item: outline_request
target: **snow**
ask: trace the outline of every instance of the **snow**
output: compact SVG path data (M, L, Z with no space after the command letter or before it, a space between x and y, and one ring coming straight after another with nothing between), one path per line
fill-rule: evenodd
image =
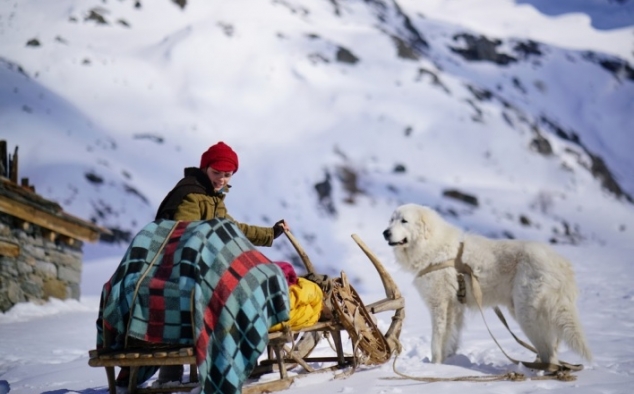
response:
M575 374L577 380L570 382L541 380L534 374L510 363L490 338L482 319L477 312L469 316L459 352L442 365L430 364L430 323L427 311L411 284L411 277L389 266L406 300L406 317L401 339L404 350L399 356L378 367L360 367L350 378L333 380L332 374L326 373L300 379L286 392L307 394L336 393L394 393L413 394L431 390L456 394L468 390L475 393L520 393L550 390L566 393L628 393L634 382L634 341L631 332L634 322L634 289L630 275L633 247L595 247L564 246L556 248L573 261L580 293L578 306L589 344L594 353L594 362L585 363L585 369ZM88 350L94 348L96 315L98 310L98 293L104 277L102 264L113 270L118 260L85 265L82 285L84 293L81 302L52 300L44 305L20 304L0 316L0 381L7 381L13 393L87 392L107 393L107 384L104 369L87 366ZM447 382L425 383L410 379L399 379L393 369L415 378L453 378L469 376L497 376L511 371L524 372L530 379L522 382ZM494 315L489 311L484 315L497 340L510 356L521 360L532 361L532 355L517 344ZM583 363L576 355L562 347L560 357L568 362ZM379 291L366 291L361 295L366 303L383 298ZM331 349L323 340L314 354L326 354ZM384 331L389 324L389 316L380 315L379 325ZM511 320L511 328L517 333L521 333ZM368 269L370 263L363 262Z
M284 216L318 269L332 276L344 269L367 304L383 297L379 278L350 236L354 232L376 253L394 277L407 302L402 338L403 353L380 367L360 367L350 378L336 379L329 373L300 379L286 392L308 394L337 393L416 394L430 390L451 394L464 392L517 394L556 390L560 393L630 393L634 384L634 281L631 276L634 251L634 205L605 191L590 173L590 155L568 139L558 138L538 120L544 116L566 131L577 134L585 148L604 159L625 192L634 195L633 136L634 85L583 59L586 50L634 62L634 2L601 0L540 1L488 0L398 0L398 4L430 44L429 56L414 61L397 59L388 32L398 31L396 17L380 25L373 2L354 1L190 2L183 11L169 0L144 1L138 10L132 0L0 0L0 138L20 148L20 174L29 178L37 192L62 204L69 213L86 219L97 217L100 225L134 230L151 220L160 200L179 178L183 167L196 165L203 148L223 139L240 154L240 166L227 202L234 218L265 226ZM400 270L381 234L394 207L404 202L419 202L439 208L447 219L468 230L500 238L507 231L517 237L546 242L556 237L555 248L572 261L579 290L579 312L594 357L571 383L544 379L511 363L494 344L479 313L469 315L458 354L442 365L430 364L430 319L407 273ZM0 315L0 394L107 393L105 370L88 366L88 350L94 348L99 297L102 286L117 266L126 245L86 244L80 300L51 300L44 304L22 303ZM465 31L490 38L535 40L543 44L543 57L502 67L489 63L470 63L455 57L447 47L461 45L452 37ZM355 171L361 193L351 194L338 182L332 182L337 215L328 215L314 197L314 185L328 173L337 180L342 167ZM413 377L453 378L468 376L494 376L517 370L530 378L521 382L426 382L400 378L393 369ZM485 320L505 351L517 359L532 361L533 356L516 343L490 310ZM535 126L547 137L555 154L546 158L528 150ZM442 197L442 191L455 188L478 196L478 209ZM265 253L273 259L288 259L294 254L287 240L279 239ZM353 66L334 61L336 47L346 47L362 60ZM108 26L83 20L93 7L107 8ZM476 101L468 87L494 92L491 101ZM571 363L583 362L563 346L560 357ZM86 183L85 173L100 175L104 182L98 185ZM378 326L386 330L391 320L381 313ZM519 215L531 217L532 226L519 225ZM41 47L26 47L27 40L39 39ZM25 74L13 72L6 62L20 66ZM421 69L439 76L438 85ZM395 165L404 165L406 173L394 173ZM316 352L330 351L323 340ZM565 235L564 223L569 225L573 235ZM131 185L140 194L125 193ZM522 336L513 321L510 328Z

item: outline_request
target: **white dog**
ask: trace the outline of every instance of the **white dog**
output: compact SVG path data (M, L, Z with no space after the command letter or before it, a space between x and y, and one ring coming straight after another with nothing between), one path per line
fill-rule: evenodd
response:
M463 326L465 308L478 308L470 282L466 280L466 299L464 304L458 300L458 272L452 267L430 271L427 267L458 258L472 269L482 290L482 307L506 306L534 347L540 362L558 364L557 350L560 340L564 341L571 349L589 361L592 357L579 322L576 306L577 289L571 264L547 245L513 240L495 240L476 235L466 233L445 221L438 213L430 208L414 204L407 204L399 207L394 211L388 227L383 233L384 237L393 248L397 262L415 275L414 284L430 310L432 323L432 363L441 363L449 356L455 354L459 344L460 332Z

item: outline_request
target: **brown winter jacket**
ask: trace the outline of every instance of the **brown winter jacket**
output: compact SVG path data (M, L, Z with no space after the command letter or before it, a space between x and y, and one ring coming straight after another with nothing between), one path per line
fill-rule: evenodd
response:
M204 172L197 168L185 168L185 176L165 198L157 213L157 219L161 217L176 220L186 221L207 220L215 218L226 218L234 222L252 243L257 246L271 246L274 239L274 232L272 227L263 227L250 225L236 221L228 213L224 201L226 194L214 191L210 181ZM187 193L182 197L171 197L179 195L175 192L180 188ZM166 213L167 208L170 204L176 208L173 212Z

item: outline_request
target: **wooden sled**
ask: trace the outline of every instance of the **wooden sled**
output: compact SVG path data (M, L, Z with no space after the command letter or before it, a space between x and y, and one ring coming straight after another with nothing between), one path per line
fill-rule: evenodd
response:
M242 388L242 394L260 394L288 389L295 380L314 373L344 370L337 377L346 377L353 373L358 365L379 365L388 361L394 353L399 353L401 349L399 338L405 314L403 297L395 283L378 259L360 239L356 234L351 236L373 264L381 279L385 290L386 298L366 306L341 272L341 278L329 279L327 284L330 289L325 293L324 303L332 312L328 319L298 330L291 330L286 326L282 331L270 332L266 354L260 358L249 379ZM105 367L110 394L116 394L115 367L130 367L129 394L138 394L183 391L190 391L198 386L198 375L194 349L190 346L172 346L162 345L158 347L131 347L119 351L90 350L88 364L93 367ZM166 365L190 365L190 381L182 384L157 387L137 387L138 368L145 366L161 366ZM315 274L314 266L294 236L287 231L287 236L299 255L309 274ZM394 311L391 324L385 334L379 331L372 315L388 311ZM327 337L332 339L334 355L315 357L310 355L322 339ZM347 354L343 348L342 331L352 340L352 352ZM265 382L257 382L258 377L269 373L279 373L279 379ZM329 364L329 366L316 369L311 364Z

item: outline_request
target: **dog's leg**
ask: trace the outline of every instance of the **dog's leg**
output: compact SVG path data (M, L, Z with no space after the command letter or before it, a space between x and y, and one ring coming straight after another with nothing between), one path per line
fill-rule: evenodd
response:
M528 302L518 302L516 305L516 320L524 333L535 348L537 352L537 356L540 361L547 363L558 363L556 347L558 341L551 319L548 318L548 313L542 310L538 310L530 306Z
M536 349L538 359L543 362L555 364L558 364L557 350L556 345L558 342L553 336L551 332L544 332L546 331L551 331L547 329L542 329L540 334L536 332L529 328L529 332L525 332L527 336Z
M560 338L556 336L555 336L553 344L552 343L553 354L551 358L551 362L555 363L559 363L558 356L558 351L560 342Z
M450 301L450 306L447 311L448 322L447 327L447 337L444 357L445 359L450 356L455 355L459 347L461 334L464 322L464 308L459 302L454 300L455 301Z
M423 278L418 278L415 282L416 287L426 304L431 315L432 333L431 349L432 363L443 363L447 356L454 353L457 346L457 342L453 332L458 322L455 317L455 305L451 305L452 301L457 302L455 288L451 285L451 281L455 276L449 276L450 273L438 271L430 274Z
M446 352L446 344L448 335L447 332L447 307L443 305L437 305L433 308L431 308L432 332L431 350L432 356L432 363L443 363Z
M428 305L431 313L432 327L432 341L431 345L432 349L432 363L443 363L448 355L452 353L451 347L452 331L452 326L453 318L450 309L449 301L445 297L434 298Z

